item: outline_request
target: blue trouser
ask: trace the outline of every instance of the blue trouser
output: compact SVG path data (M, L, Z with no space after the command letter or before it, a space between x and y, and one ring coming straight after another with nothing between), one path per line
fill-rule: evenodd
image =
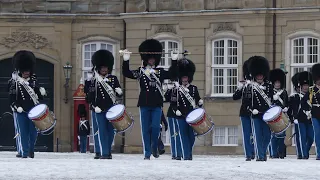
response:
M21 142L21 136L19 135L16 137L16 145L17 151L19 155L22 155L22 150L21 152L22 147ZM20 131L18 126L17 117L17 112L13 112L14 121L15 133L15 137L17 134L20 134Z
M251 121L251 120L250 116L241 116L240 118L242 127L243 143L243 145L246 159L247 158L251 158L254 154L254 147L250 137L252 132Z
M192 158L192 152L195 141L195 135L192 127L187 123L185 119L176 119L178 126L180 137L181 144L183 157L184 160L187 160Z
M280 156L284 157L285 151L285 146L284 141L286 136L286 132L283 132L283 133L275 135L276 134L272 134L270 146L269 145L270 149L269 151L271 156L275 158L278 158Z
M82 153L86 153L87 147L87 136L80 136L80 152Z
M301 152L303 158L308 158L309 156L309 152L314 141L314 132L312 124L302 123L298 123L298 129L300 136L299 135L299 140Z
M316 150L316 158L320 158L320 119L314 118L312 118L312 122L314 133L315 142Z
M33 122L28 118L27 113L23 112L21 113L17 113L17 119L18 125L20 132L22 148L22 154L20 154L24 157L27 157L29 154L29 152L34 152L34 147L36 142L37 136L37 131L35 127Z
M271 133L269 126L261 119L257 118L253 118L252 120L253 126L254 142L256 153L256 155L257 159L262 160L266 158L266 154L268 147L270 143Z
M296 151L297 157L302 157L302 153L300 143L300 135L299 131L298 124L295 124L295 140L296 144L295 142L296 147Z
M100 147L98 135L97 130L98 132L98 126L96 118L95 111L93 110L91 110L91 117L93 130L92 133L94 141L94 152L96 153L100 153Z
M151 155L151 148L153 152L157 152L158 150L158 139L160 132L160 127L159 125L161 121L161 115L162 111L161 107L140 107L140 121L142 137L144 152L144 156L148 159Z
M105 156L111 155L112 145L114 138L115 133L113 125L107 119L104 112L100 113L95 113L96 118L98 127L98 136L100 148L101 156L107 157Z
M168 121L170 134L171 152L172 157L180 157L182 156L182 152L180 138L178 126L176 119L171 117L168 117Z

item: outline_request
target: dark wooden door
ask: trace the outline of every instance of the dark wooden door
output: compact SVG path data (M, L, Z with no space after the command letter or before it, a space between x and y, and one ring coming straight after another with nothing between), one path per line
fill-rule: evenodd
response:
M9 59L1 60L0 63L0 117L2 114L2 118L0 120L0 150L16 150L16 144L13 138L15 134L14 127L13 118L8 97L7 85L8 81L11 77L11 73L13 72L13 68L11 58ZM42 101L39 103L47 104L52 111L53 109L53 105L54 93L53 95L54 87L54 65L46 61L39 59L37 59L36 69L35 72L37 76L40 86L45 88L48 96ZM53 152L53 134L45 136L39 134L37 140L35 151L46 151Z

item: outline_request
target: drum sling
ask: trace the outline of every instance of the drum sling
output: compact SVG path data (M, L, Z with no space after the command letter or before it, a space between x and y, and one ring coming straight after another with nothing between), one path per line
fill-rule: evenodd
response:
M182 93L187 99L193 107L193 109L196 108L196 105L194 100L191 96L185 89L184 87L180 86L179 87L179 91L182 92Z
M26 84L25 80L24 80L19 76L17 76L17 79L19 83L23 86L30 96L33 101L35 105L39 103L38 98L38 97L35 93L33 89L28 85Z
M100 83L104 89L105 89L113 103L114 105L116 101L116 97L113 89L109 84L104 81L102 77L98 75L96 78L99 83L100 81Z

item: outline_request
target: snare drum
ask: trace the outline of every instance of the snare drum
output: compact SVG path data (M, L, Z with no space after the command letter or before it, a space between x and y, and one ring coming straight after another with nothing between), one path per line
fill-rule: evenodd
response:
M263 116L263 120L267 123L270 128L271 131L276 134L280 134L284 132L290 126L290 122L287 116L282 112L282 108L278 106L277 106L270 108Z
M56 119L53 113L53 112L50 111L47 105L43 104L39 104L30 110L28 114L28 118L33 121L33 122L38 130L38 132L44 135L47 135L52 133L55 125L56 123Z
M214 124L211 119L211 117L207 116L207 115L204 109L200 108L197 108L192 111L187 115L186 120L187 123L192 126L193 130L195 131L197 135L204 135L211 131L213 129L214 125Z
M112 124L117 133L121 133L126 131L130 128L131 128L134 123L134 121L132 117L128 115L128 114L124 105L120 104L116 104L118 105L115 105L108 110L106 114L106 117Z

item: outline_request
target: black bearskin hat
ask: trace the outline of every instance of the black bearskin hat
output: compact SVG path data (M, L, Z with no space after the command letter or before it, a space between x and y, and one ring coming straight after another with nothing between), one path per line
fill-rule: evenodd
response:
M320 63L316 63L318 64L314 64L312 67L312 71L311 69L312 75L312 77L314 81L316 81L320 79Z
M265 81L268 80L269 76L270 66L269 68L269 63L267 59L261 56L254 56L249 58L250 62L249 70L252 76L252 78L254 78L258 75L263 75Z
M183 59L182 59L177 62L178 68L178 75L180 80L183 76L187 76L188 78L189 83L191 83L193 81L193 77L196 70L196 66L195 65L191 60L185 58Z
M294 87L294 88L298 88L299 86L299 73L296 73L291 79L292 83Z
M112 53L110 51L101 49L101 50L96 51L92 56L92 63L96 68L96 70L100 70L102 66L107 67L108 67L108 70L111 75L114 63L114 57Z
M148 59L153 58L155 59L155 66L157 67L159 64L162 56L162 52L163 50L162 45L158 40L154 39L147 39L141 43L139 47L139 51L141 58L143 61L145 66L147 65ZM155 52L157 54L143 54L143 51L144 52L151 52L151 53Z
M299 75L299 86L301 86L305 84L309 84L307 85L311 86L313 85L312 75L311 73L307 71L302 71L304 72L300 72Z
M269 78L273 85L276 81L280 81L281 85L281 89L285 87L286 77L286 76L285 72L281 69L277 68L278 69L274 69L270 71L270 76Z
M22 50L15 53L12 59L13 60L14 68L20 72L20 73L26 71L30 71L31 76L32 75L35 67L36 62L36 58L34 54L32 52L24 50Z
M251 80L252 78L250 74L249 68L251 60L252 59L249 59L245 61L242 68L243 74L243 78L246 80Z
M85 105L83 104L79 104L78 107L78 115L81 117L79 118L84 117L86 118L87 114Z

